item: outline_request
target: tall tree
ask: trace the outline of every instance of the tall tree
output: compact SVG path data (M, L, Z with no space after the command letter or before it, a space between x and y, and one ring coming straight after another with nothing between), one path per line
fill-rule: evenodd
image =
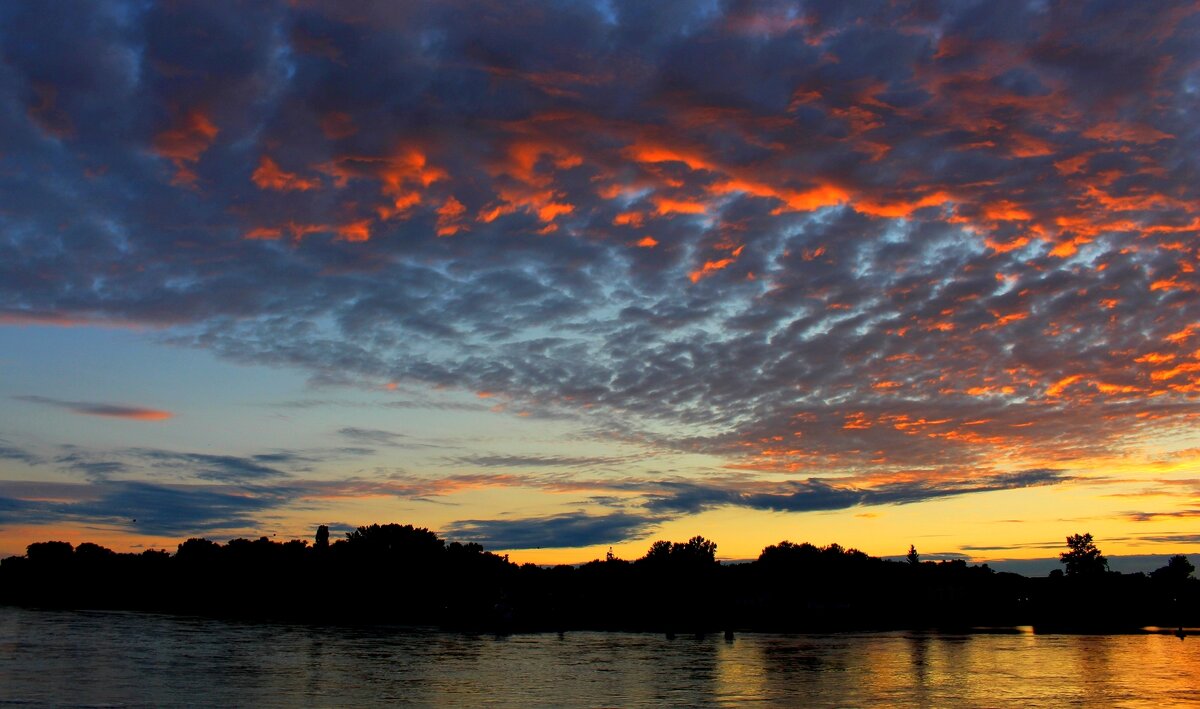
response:
M1060 561L1064 564L1066 576L1089 576L1102 574L1108 571L1107 559L1101 553L1094 542L1092 533L1070 535L1066 539L1068 550L1060 555Z

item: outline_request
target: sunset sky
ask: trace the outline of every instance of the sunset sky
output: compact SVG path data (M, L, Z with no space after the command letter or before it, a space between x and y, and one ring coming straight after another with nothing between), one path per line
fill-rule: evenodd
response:
M489 1L323 3L2 2L0 6L0 557L40 540L95 541L120 550L174 546L187 536L311 538L317 524L412 523L538 564L642 555L653 540L707 536L725 559L751 558L781 539L856 547L871 554L959 555L976 560L1056 556L1067 534L1090 532L1109 555L1200 552L1200 2L983 2Z

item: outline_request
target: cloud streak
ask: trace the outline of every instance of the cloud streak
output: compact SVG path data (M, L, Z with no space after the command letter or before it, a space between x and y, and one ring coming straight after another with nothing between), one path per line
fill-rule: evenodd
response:
M1001 474L946 480L920 480L884 483L870 487L831 484L819 479L797 480L770 486L773 490L764 492L754 491L755 486L737 485L718 486L684 482L663 483L663 492L651 495L646 507L657 512L698 512L715 507L727 505L774 511L803 512L837 510L853 507L893 504L912 504L951 496L1058 484L1070 478L1057 470L1030 470L1009 474Z
M622 513L595 515L578 512L550 516L495 520L461 520L450 524L442 530L448 537L457 540L480 543L491 549L571 548L618 542L646 535L659 520L653 517Z
M175 535L258 528L263 522L263 516L285 504L290 498L278 492L262 489L241 489L207 485L164 485L134 481L111 481L89 484L67 483L26 483L3 481L0 485L0 522L30 524L74 524L99 525L153 535Z
M542 468L546 467L563 468L596 467L596 466L613 467L625 461L623 458L607 456L561 456L557 455L545 456L517 455L472 455L456 457L450 460L456 463L468 466L483 467L530 468Z
M35 454L21 447L12 445L4 439L0 438L0 458L19 461L29 465L35 465L41 462L41 458Z
M145 421L163 421L171 418L175 415L168 411L138 406L107 403L71 401L33 395L12 396L16 400L28 403L40 404L68 410L73 413L82 415Z

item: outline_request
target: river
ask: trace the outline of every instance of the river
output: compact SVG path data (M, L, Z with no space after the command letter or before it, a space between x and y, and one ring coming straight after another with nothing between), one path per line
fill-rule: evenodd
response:
M1085 706L1125 707L1200 704L1200 637L1177 638L1168 634L1110 636L1036 635L1030 633L946 634L919 632L813 635L738 634L735 638L580 632L503 636L475 635L397 628L262 624L125 612L49 611L0 607L0 705L43 706L452 706L789 706L1036 707Z

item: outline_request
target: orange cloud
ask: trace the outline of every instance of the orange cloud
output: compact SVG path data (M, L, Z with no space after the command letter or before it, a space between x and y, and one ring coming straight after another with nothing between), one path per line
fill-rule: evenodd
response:
M1166 370L1156 370L1151 373L1151 379L1155 381L1163 381L1172 379L1182 374L1196 372L1200 371L1200 362L1186 362Z
M615 216L612 223L618 226L623 226L640 227L644 222L644 215L639 212L624 212Z
M1151 283L1150 291L1165 290L1197 291L1200 287L1193 283L1180 281L1178 276L1172 276L1171 278L1159 279Z
M404 215L409 209L418 205L422 202L422 196L420 192L414 191L408 191L397 194L391 203L378 206L376 212L382 220L387 220L400 215Z
M730 257L717 260L706 261L700 269L690 272L688 278L694 283L709 275L725 268L735 262L735 258Z
M153 139L151 145L156 154L171 161L177 170L171 184L194 187L198 177L189 165L198 162L201 156L212 144L219 132L218 128L211 120L205 112L199 109L195 109L177 118L169 128L156 134Z
M515 142L509 146L507 163L503 168L503 172L531 185L546 186L552 182L550 175L539 172L537 167L544 157L549 157L553 166L559 169L568 169L583 164L582 156L572 152L562 145L543 141L523 140Z
M370 239L370 228L371 220L367 219L344 224L338 227L336 231L338 239L350 242L364 242Z
M151 409L135 409L129 411L117 413L93 413L92 415L104 416L149 421L159 421L173 418L174 414L168 411Z
M557 216L568 214L574 211L574 206L568 203L552 202L538 208L537 212L538 218L545 222L553 221Z
M438 217L436 227L436 236L441 237L452 236L462 230L461 219L466 210L465 206L453 196L449 196L437 211Z
M1056 170L1062 174L1067 175L1071 175L1081 173L1091 158L1091 154L1082 154L1063 159L1054 163Z
M710 170L715 169L714 165L704 156L699 151L662 145L644 141L640 141L626 148L624 152L627 157L637 162L646 163L680 162L692 170Z
M881 202L866 200L859 200L851 203L855 210L865 214L886 218L908 218L915 210L933 206L938 206L953 200L952 196L942 191L938 191L914 201Z
M1195 333L1198 328L1198 325L1189 325L1180 330L1170 334L1166 337L1166 341L1178 344L1190 338Z
M1001 254L1019 249L1029 244L1031 240L1027 237L1021 236L1006 242L999 242L990 238L985 239L985 244L996 252Z
M864 412L853 412L845 416L844 422L842 428L846 430L861 430L871 428L873 425Z
M705 214L707 211L707 205L702 202L687 200L678 200L655 195L652 199L655 205L656 213L660 215L676 214Z
M477 218L480 222L489 223L504 215L511 214L519 210L535 214L542 222L551 222L560 215L571 213L574 209L574 205L568 203L555 201L560 194L552 190L531 189L523 185L502 188L498 190L498 201L480 210Z
M252 175L252 180L259 188L280 191L306 191L320 187L320 181L316 179L305 179L294 173L290 173L281 169L273 159L265 155L261 157L259 166Z
M286 229L291 233L293 238L298 240L311 233L320 233L332 231L330 226L321 224L308 224L289 221L286 225Z
M282 234L281 228L265 227L256 227L244 233L243 238L250 240L270 240L279 239Z
M982 205L982 212L985 218L994 221L1027 221L1033 218L1030 212L1020 208L1010 201L1004 200Z
M1049 142L1025 133L1014 133L1009 136L1012 157L1022 158L1043 157L1055 154L1055 147Z
M285 232L297 241L310 234L333 233L340 240L356 242L369 240L371 219L364 219L337 226L326 224L289 221L278 227L260 226L252 228L243 234L243 239L258 240L269 240L281 238Z
M583 164L583 157L566 146L543 137L532 135L532 128L519 122L510 127L522 135L508 145L503 158L492 163L488 168L493 177L498 178L497 199L480 210L476 217L478 221L488 223L508 214L523 211L534 215L546 225L538 232L544 234L556 231L559 226L552 224L558 217L573 213L575 205L563 199L564 194L553 188L554 180L553 169L569 169Z
M1068 387L1086 378L1083 374L1074 374L1062 378L1050 386L1046 390L1046 396L1055 397L1061 396L1062 392Z
M413 187L427 188L434 183L448 178L448 173L440 168L430 165L424 152L417 147L402 147L390 156L344 155L317 166L318 170L330 176L338 188L344 187L351 179L375 179L381 183L381 191L388 195L400 194Z
M807 190L795 190L787 188L779 188L757 180L741 178L722 180L709 187L710 192L716 194L724 194L732 192L740 192L756 196L778 199L786 206L778 208L772 213L777 215L787 211L807 212L844 203L850 201L851 195L841 188L830 183L822 184Z
M1188 202L1175 199L1166 195L1145 192L1118 197L1109 194L1089 184L1086 188L1086 194L1108 210L1117 211L1155 210L1176 208L1186 210L1193 209L1194 205Z
M379 176L383 184L384 193L400 193L406 183L414 182L423 187L428 187L434 183L448 178L448 173L442 169L429 165L426 154L418 148L410 147L400 150L388 160L383 161Z
M1175 136L1158 130L1145 124L1114 122L1101 122L1082 132L1084 137L1109 142L1130 142L1140 144L1149 144L1164 140L1173 139Z

